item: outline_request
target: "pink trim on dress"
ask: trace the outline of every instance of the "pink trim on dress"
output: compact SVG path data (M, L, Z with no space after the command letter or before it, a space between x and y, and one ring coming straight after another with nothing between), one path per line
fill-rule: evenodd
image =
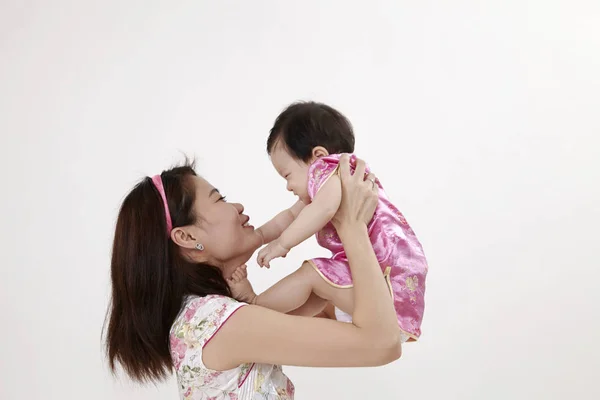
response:
M245 376L241 383L238 386L238 388L241 388L249 376L251 372L255 365L255 363L252 363L251 367L247 371Z
M219 326L205 342L202 346L202 350L205 347L219 331L222 327L238 310L247 305L248 304L239 303L241 304L241 306L235 309Z

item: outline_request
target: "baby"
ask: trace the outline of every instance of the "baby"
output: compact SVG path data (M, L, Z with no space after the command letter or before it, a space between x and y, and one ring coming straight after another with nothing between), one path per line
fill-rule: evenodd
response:
M338 173L338 164L341 154L350 153L351 170L355 169L354 136L351 124L340 112L324 104L312 102L293 103L278 116L268 138L267 149L274 167L287 183L287 190L293 192L299 199L292 207L281 212L256 231L266 245L259 253L257 261L260 266L270 267L270 261L278 257L285 257L289 250L315 234L318 244L332 252L331 258L314 258L305 262L303 266L258 296L246 285L245 270L237 270L229 284L236 299L287 313L299 309L313 296L332 302L339 312L338 319L349 318L353 308L353 284L347 258L342 243L330 221L338 209L341 199L341 182ZM403 341L416 341L421 333L420 327L424 311L425 282L428 266L422 247L403 215L390 201L378 181L372 181L379 186L377 208L368 228L370 239L393 300Z

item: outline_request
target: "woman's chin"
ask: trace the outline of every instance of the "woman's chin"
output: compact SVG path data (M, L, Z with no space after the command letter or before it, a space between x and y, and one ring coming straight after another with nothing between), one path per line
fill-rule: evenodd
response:
M253 228L248 227L244 227L245 234L243 239L239 244L243 247L238 250L243 253L248 253L248 260L254 252L262 246L262 239L258 232Z

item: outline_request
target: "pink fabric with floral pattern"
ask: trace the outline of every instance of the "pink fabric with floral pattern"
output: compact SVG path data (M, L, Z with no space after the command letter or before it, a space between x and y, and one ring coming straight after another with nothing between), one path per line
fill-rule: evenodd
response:
M428 269L427 261L420 243L403 215L389 200L380 182L377 182L379 189L379 202L372 220L368 226L369 236L379 263L393 294L395 307L400 328L415 341L421 334L421 326L424 310L425 281ZM352 287L352 279L347 257L333 224L329 223L315 235L319 245L331 251L333 256L329 258L316 258L309 260L324 279L335 287ZM308 192L311 199L332 175L338 171L340 153L317 159L309 168L308 177ZM356 163L356 155L350 155L351 170L354 171Z
M182 310L172 325L170 336L170 346L172 362L176 372L181 399L192 400L244 400L249 399L294 400L294 386L283 372L281 366L265 364L244 364L228 371L214 371L204 365L202 359L202 350L229 317L245 304L224 296L210 295L205 297L189 296Z

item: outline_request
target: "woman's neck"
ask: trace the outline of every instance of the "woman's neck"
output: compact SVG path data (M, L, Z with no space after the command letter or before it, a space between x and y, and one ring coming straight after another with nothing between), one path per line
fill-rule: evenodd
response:
M257 233L255 236L255 242L251 244L252 247L243 253L228 260L218 262L214 265L218 265L222 272L225 279L229 279L237 268L242 265L246 263L251 258L255 251L263 245L263 240L261 235Z
M221 268L223 275L225 279L229 279L237 268L242 265L246 263L250 258L254 252L255 251L245 254L239 256L235 258L222 263Z

